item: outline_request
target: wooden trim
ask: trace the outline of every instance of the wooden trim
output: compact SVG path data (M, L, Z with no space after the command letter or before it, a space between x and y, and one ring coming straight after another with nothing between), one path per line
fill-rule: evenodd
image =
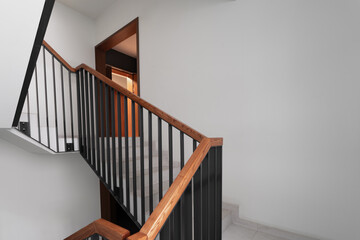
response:
M118 69L113 67L111 67L111 70L113 74L115 74L127 77L133 80L134 80L134 74L132 73L127 72L123 70Z
M97 49L105 52L111 49L119 43L136 33L137 33L138 27L138 18L136 18L119 30L106 39L94 47Z
M168 123L187 134L187 135L200 142L206 137L200 133L183 123L166 113L161 110L153 105L142 99L138 96L132 93L126 89L120 86L102 74L93 69L85 64L80 64L75 70L84 69L90 73L94 76L119 92L126 96L130 99L137 103L161 118Z
M94 223L92 223L83 228L78 231L70 236L64 239L67 240L82 240L87 238L91 236L96 233Z
M127 230L117 225L107 221L103 219L99 219L83 228L77 232L66 238L64 239L67 240L82 240L87 238L91 236L96 233L108 239L109 240L123 240L127 238L130 234L131 233Z
M146 234L139 232L135 234L134 234L127 238L127 240L148 240L148 238Z
M219 146L223 146L223 138L210 138L211 146L214 147Z
M204 138L200 143L184 167L180 172L173 183L152 213L141 229L140 232L148 236L148 240L152 240L156 238L157 235L163 226L176 205L178 201L187 187L203 160L207 154L211 147L211 140L208 138Z
M44 40L43 39L43 44L57 59L67 68L72 72L76 72L76 69L72 68L56 51Z

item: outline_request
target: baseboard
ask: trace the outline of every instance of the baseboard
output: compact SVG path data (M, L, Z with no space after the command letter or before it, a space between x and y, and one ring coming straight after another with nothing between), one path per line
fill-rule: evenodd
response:
M271 235L275 237L278 237L285 240L321 240L320 238L316 238L303 235L296 233L265 225L248 220L239 218L239 207L235 205L227 203L223 203L223 209L227 209L227 210L231 211L231 213L232 223L249 229Z

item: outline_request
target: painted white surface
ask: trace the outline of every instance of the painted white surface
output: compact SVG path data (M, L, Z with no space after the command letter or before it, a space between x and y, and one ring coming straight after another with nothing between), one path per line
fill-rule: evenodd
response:
M23 150L19 147L0 139L1 164L0 173L0 187L2 191L0 199L0 239L37 239L41 240L56 239L63 239L100 217L99 184L97 177L79 154L63 154L59 155L31 153Z
M35 37L45 0L35 0L31 1L25 0L20 0L18 1L2 1L0 9L0 27L1 31L0 50L1 54L0 59L0 75L2 76L0 82L2 87L0 89L0 109L2 113L0 120L0 128L6 128L11 127L21 89L24 79L26 70L29 60Z
M70 8L59 2L56 2L53 11L45 37L45 39L72 67L76 67L82 63L89 65L90 67L94 67L95 59L95 53L94 49L95 45L95 32L94 21L89 18Z
M133 35L121 42L112 49L125 54L134 58L137 58L137 35L135 34Z
M62 3L91 18L95 19L106 9L110 7L112 3L116 1L117 0L100 0L102 1L96 0L75 0L77 1L71 0L57 0L57 1Z
M138 16L140 23L140 71L142 97L208 136L224 136L224 200L240 206L240 217L274 227L324 239L337 239L348 240L359 239L360 215L360 154L359 150L360 138L360 75L359 68L360 10L359 1L328 1L244 0L232 1L212 0L156 1L125 0L117 2L96 21L96 38L98 43Z

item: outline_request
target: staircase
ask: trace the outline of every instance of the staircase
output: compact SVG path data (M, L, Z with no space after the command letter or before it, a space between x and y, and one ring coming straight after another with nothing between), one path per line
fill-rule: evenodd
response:
M200 133L123 88L95 70L83 64L74 69L44 40L26 96L20 97L19 106L23 110L15 115L14 128L56 153L79 152L125 213L122 217L136 226L136 232L131 232L104 219L97 220L65 239L107 239L112 240L129 239L133 240L148 239L221 239L222 227L222 138L208 138Z

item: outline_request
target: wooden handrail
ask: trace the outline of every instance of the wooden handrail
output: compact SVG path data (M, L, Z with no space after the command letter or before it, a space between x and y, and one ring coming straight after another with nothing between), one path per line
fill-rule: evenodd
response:
M108 85L114 89L140 105L150 111L154 114L161 118L165 121L178 129L199 142L205 138L205 136L192 128L173 117L151 104L136 95L124 88L117 84L113 81L105 76L94 69L90 67L85 64L80 65L75 68L71 67L47 42L43 41L44 46L63 64L67 67L70 71L75 72L81 69L83 69L87 71L100 80Z
M95 234L98 234L108 239L109 240L123 240L127 238L130 234L131 233L127 230L117 225L107 221L103 219L99 219L83 228L65 239L66 240L83 240Z

